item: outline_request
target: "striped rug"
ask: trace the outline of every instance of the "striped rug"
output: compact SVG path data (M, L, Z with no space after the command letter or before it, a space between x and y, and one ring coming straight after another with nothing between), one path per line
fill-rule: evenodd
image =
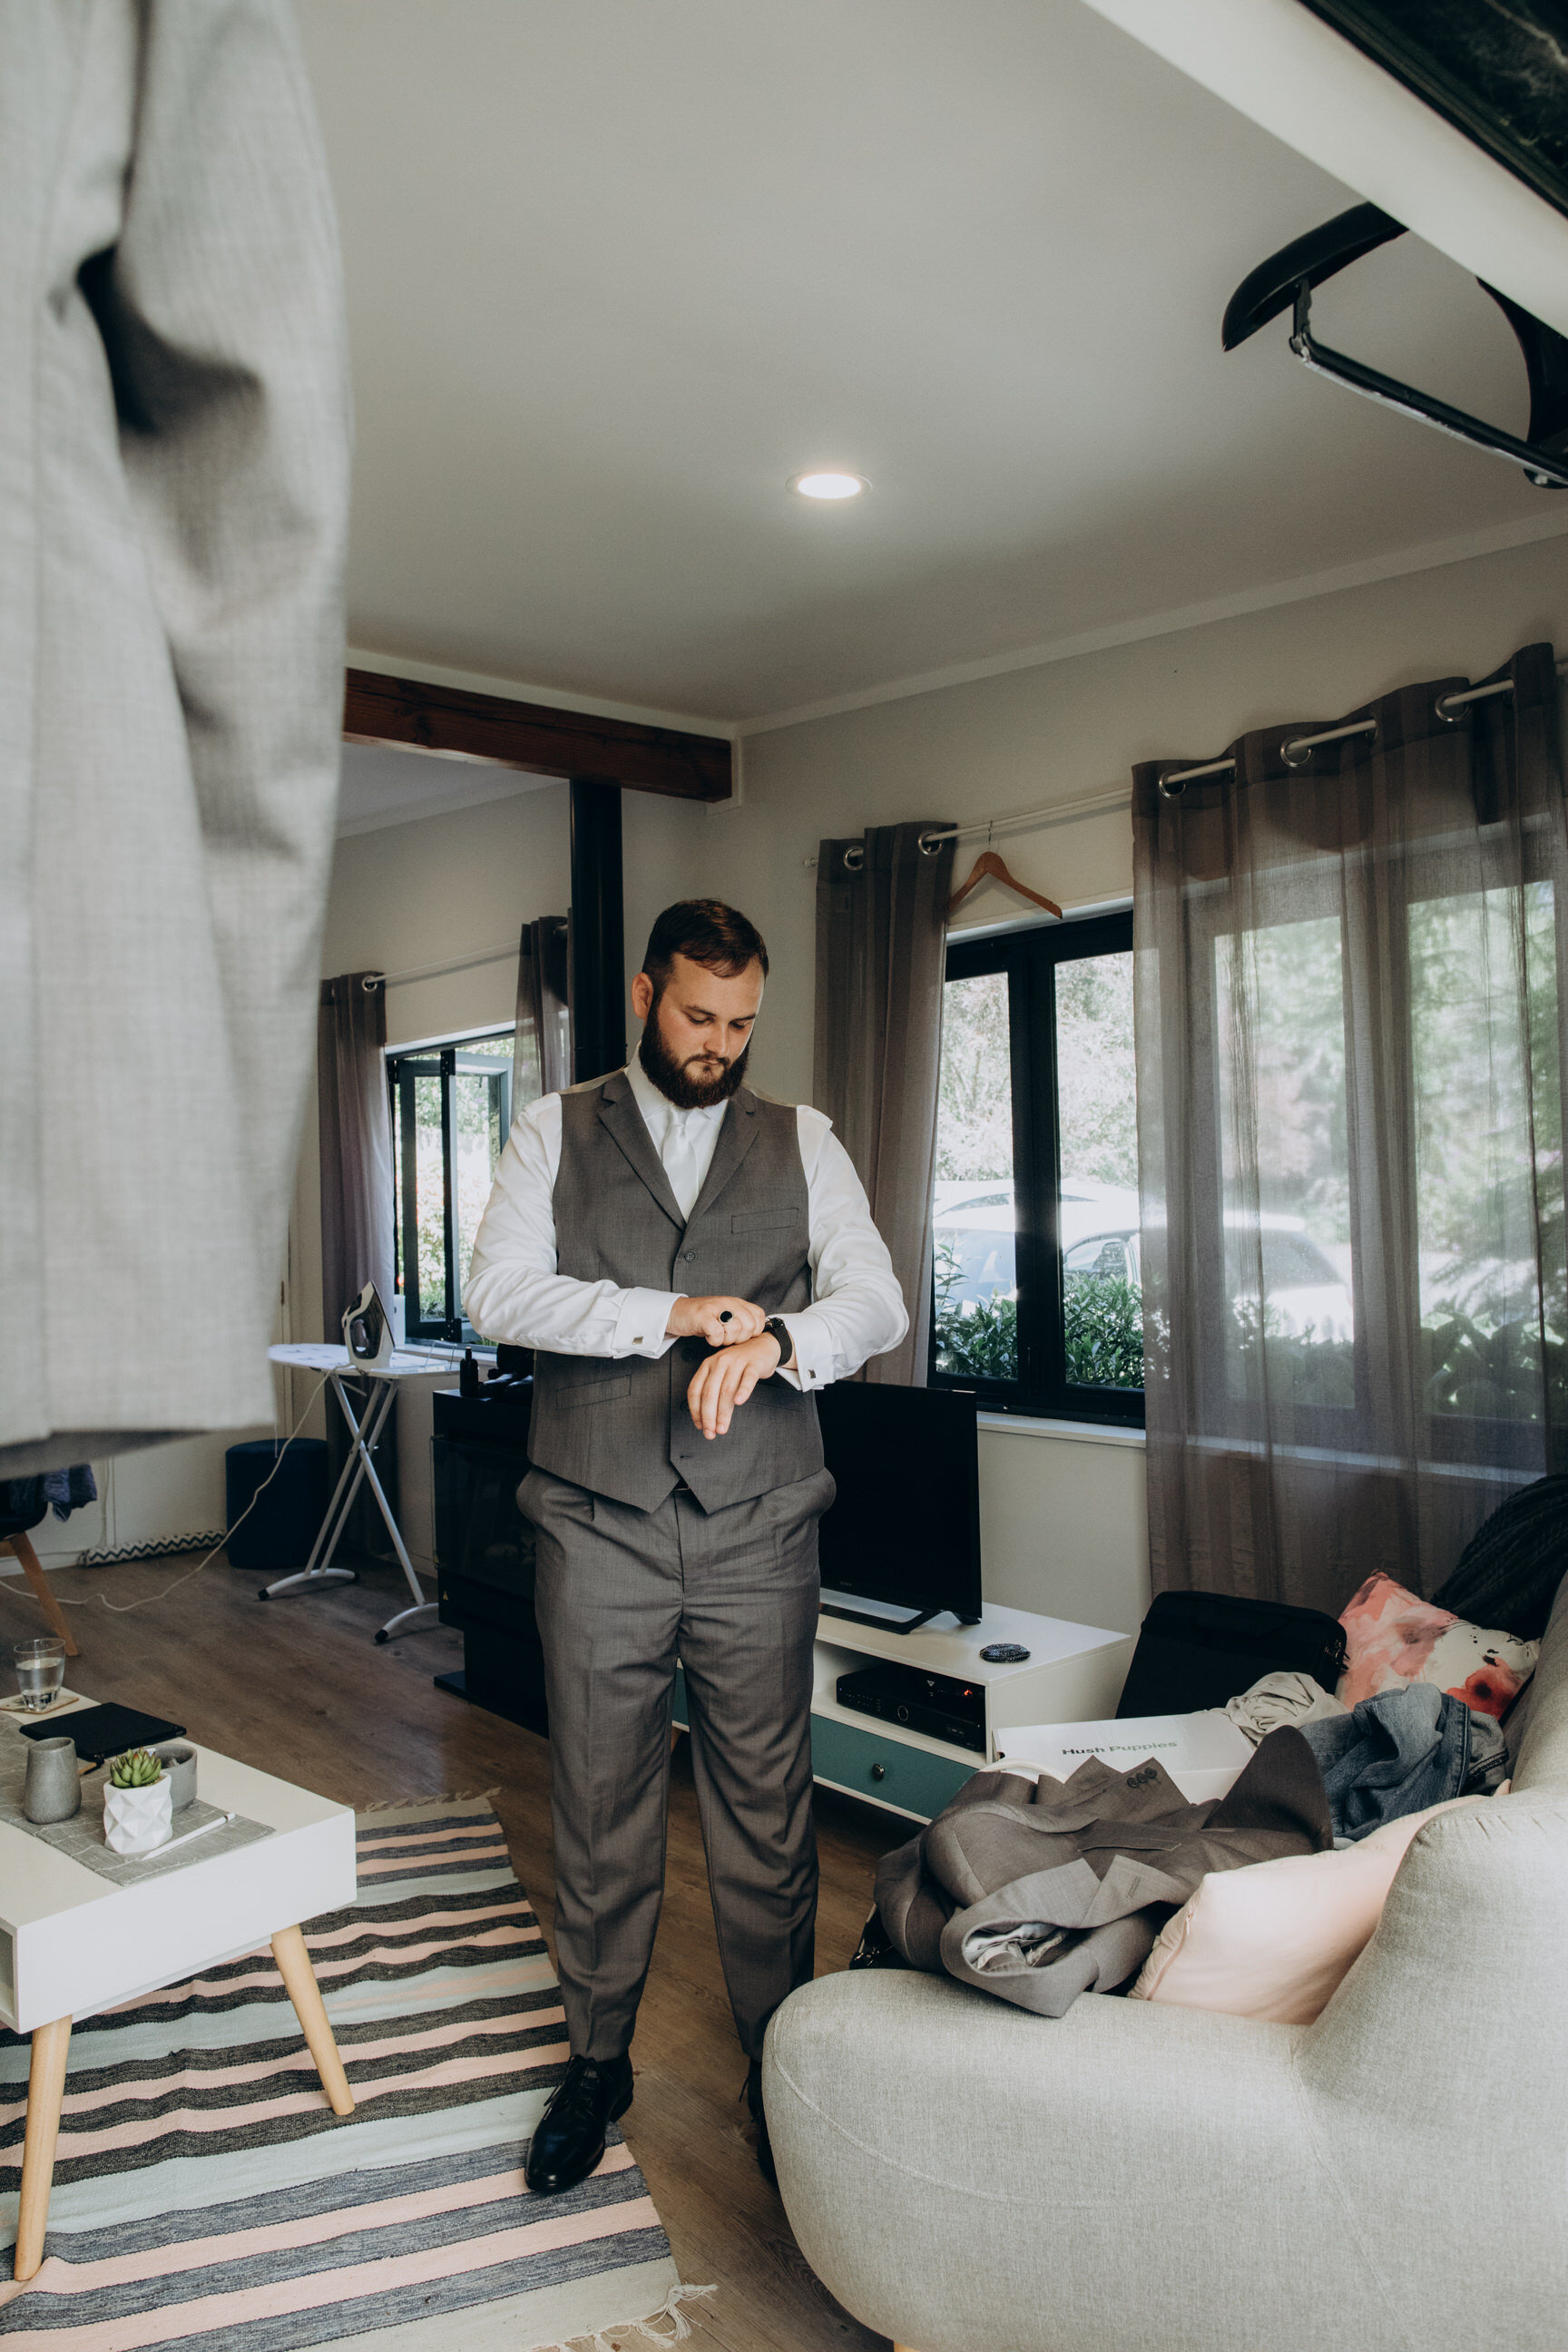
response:
M668 2314L659 2334L685 2336L676 2270L646 2183L616 2131L598 2172L572 2194L542 2201L527 2195L520 2168L525 2143L568 2057L558 1983L491 1807L483 1800L440 1800L360 1815L357 1905L307 1924L307 1941L357 2104L352 2119L331 2116L269 1952L254 1953L90 2020L73 2032L45 2263L27 2288L0 2283L0 2345L5 2352L297 2352L349 2339L359 2352L516 2352ZM0 2247L14 2243L28 2051L26 2041L0 2032Z

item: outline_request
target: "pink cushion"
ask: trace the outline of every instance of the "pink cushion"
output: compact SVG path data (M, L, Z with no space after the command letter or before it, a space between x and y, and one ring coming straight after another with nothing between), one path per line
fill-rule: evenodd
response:
M1422 1825L1444 1811L1497 1801L1463 1797L1392 1822L1348 1849L1269 1861L1206 1875L1187 1905L1166 1924L1129 1997L1292 2023L1308 2023L1318 2016L1376 1928L1388 1891L1407 1848Z
M1500 1720L1534 1669L1539 1646L1502 1631L1479 1628L1409 1592L1381 1570L1367 1580L1341 1613L1347 1642L1347 1666L1335 1693L1346 1706L1414 1681L1429 1684Z

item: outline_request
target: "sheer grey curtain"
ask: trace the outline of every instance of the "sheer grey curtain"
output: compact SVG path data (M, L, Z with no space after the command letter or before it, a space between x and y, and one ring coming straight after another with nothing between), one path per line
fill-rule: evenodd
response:
M1476 1525L1515 1486L1563 1465L1568 1321L1562 1123L1568 854L1552 647L1530 646L1490 682L1504 690L1460 702L1464 680L1431 679L1333 720L1306 719L1247 736L1231 747L1234 768L1171 789L1161 778L1206 760L1172 756L1134 771L1135 961L1151 1548L1155 1588L1205 1588L1339 1610L1358 1582L1380 1568L1423 1593L1442 1582ZM1298 739L1366 721L1374 725L1303 753Z
M531 1103L572 1083L572 1040L569 1005L570 929L567 916L546 916L522 924L520 941L511 1102L514 1119Z
M385 1002L382 986L363 987L364 974L356 971L321 982L318 1019L318 1076L323 1336L330 1344L339 1341L341 1316L368 1279L374 1279L383 1299L390 1305L395 1289L394 1190L387 1078L384 1060Z
M904 1293L911 1328L900 1348L867 1365L866 1379L915 1386L926 1382L931 1311L931 1217L948 898L951 893L953 845L949 839L922 851L920 836L952 821L931 820L867 830L863 838L823 840L817 863L815 1101L834 1125L858 1170Z

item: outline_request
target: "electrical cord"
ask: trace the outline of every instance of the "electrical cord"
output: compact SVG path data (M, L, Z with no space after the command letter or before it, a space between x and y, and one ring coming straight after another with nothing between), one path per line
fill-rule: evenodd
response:
M213 1547L195 1567L180 1575L161 1591L127 1603L115 1603L101 1593L71 1599L57 1594L60 1605L88 1607L96 1602L114 1613L126 1613L160 1601L202 1571L226 1547L230 1538L248 1517L276 1475L289 1447L296 1438L331 1374L324 1373L278 1451L273 1468L257 1488L249 1503L218 1545Z

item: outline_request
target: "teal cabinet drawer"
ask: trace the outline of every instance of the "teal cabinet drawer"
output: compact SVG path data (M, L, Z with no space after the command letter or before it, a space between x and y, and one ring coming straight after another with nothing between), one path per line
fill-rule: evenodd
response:
M814 1715L812 1721L813 1767L816 1779L923 1819L932 1818L947 1805L974 1770L985 1769L978 1755L971 1761L944 1758L907 1746L887 1736Z
M925 1820L933 1817L942 1810L974 1770L984 1769L983 1759L948 1759L905 1745L883 1734L814 1715L811 1726L814 1777L835 1786ZM676 1669L671 1722L684 1731L689 1721L683 1670Z

